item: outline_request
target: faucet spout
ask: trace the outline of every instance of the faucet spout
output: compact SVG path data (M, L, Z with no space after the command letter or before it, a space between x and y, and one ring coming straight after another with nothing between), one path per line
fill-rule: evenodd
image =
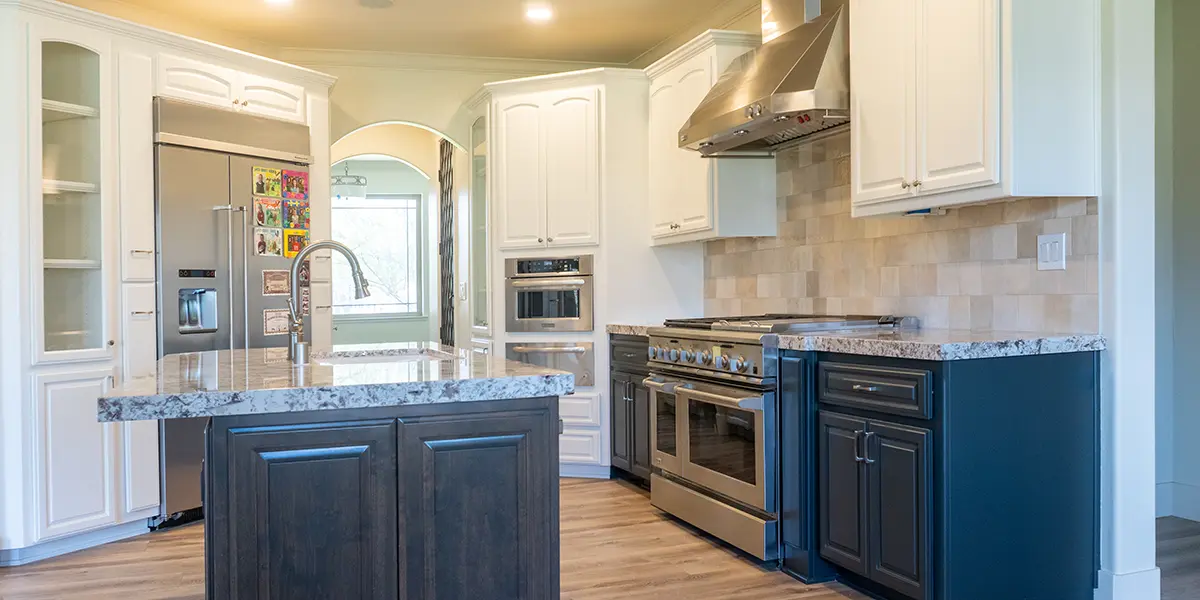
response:
M303 317L300 296L299 273L301 265L313 252L324 249L336 250L346 258L350 265L355 288L355 299L370 297L370 290L357 256L345 244L332 240L323 240L311 243L299 252L293 259L290 269L290 277L291 287L289 299L290 322L289 327L290 340L289 349L289 357L295 365L304 365L308 363L309 355L309 346L304 337Z

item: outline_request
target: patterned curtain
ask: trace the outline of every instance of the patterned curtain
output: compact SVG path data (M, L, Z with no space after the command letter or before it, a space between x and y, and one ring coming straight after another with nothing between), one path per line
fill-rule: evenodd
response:
M438 174L440 186L439 203L439 239L438 244L440 272L439 281L440 315L440 344L454 345L455 314L454 241L454 209L453 194L454 186L453 163L453 145L446 139L440 141L440 165Z

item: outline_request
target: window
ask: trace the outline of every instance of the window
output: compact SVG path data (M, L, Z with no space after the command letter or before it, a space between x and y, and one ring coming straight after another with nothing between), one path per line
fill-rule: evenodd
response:
M370 287L371 296L356 301L349 264L338 256L333 259L333 312L335 316L418 316L423 314L422 263L422 196L418 194L367 194L366 198L334 198L332 204L332 237L346 244L357 256Z

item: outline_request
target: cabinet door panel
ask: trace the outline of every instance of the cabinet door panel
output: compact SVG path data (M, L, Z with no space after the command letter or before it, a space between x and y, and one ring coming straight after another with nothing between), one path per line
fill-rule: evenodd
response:
M543 415L489 416L455 422L402 422L400 434L403 470L401 531L405 541L402 569L405 573L403 598L557 598L558 590L544 587L548 581L558 582L557 456L549 416Z
M240 86L238 97L242 102L242 109L246 112L303 123L306 122L306 99L304 87L250 74L243 74L238 75Z
M649 389L641 384L642 376L634 376L631 387L633 400L631 404L632 437L631 442L631 465L633 474L648 480L651 474L652 457L651 452L651 410Z
M927 484L931 467L930 432L926 430L871 421L868 428L870 435L865 450L870 461L868 468L870 475L870 577L877 582L914 598L924 598L928 580L929 556L929 498Z
M497 123L497 136L496 145L499 150L493 160L495 168L495 186L498 216L498 245L503 248L526 248L543 246L546 221L541 138L541 114L535 98L519 97L500 101L496 107Z
M598 210L599 206L597 109L599 104L599 90L595 88L584 88L556 94L546 99L541 109L546 122L542 132L545 152L546 242L552 246L587 245L598 243Z
M126 281L154 281L156 276L155 255L155 216L153 178L146 175L154 170L153 121L154 72L151 57L129 52L122 52L118 58L119 162L121 257L122 279Z
M917 39L917 173L921 192L991 185L999 182L999 94L998 9L995 0L964 2L953 0L922 0Z
M855 62L851 73L852 149L852 203L866 204L911 196L913 190L902 185L910 182L915 172L913 163L915 114L915 49L914 34L917 0L851 0L851 53Z
M858 418L822 411L819 416L818 431L819 443L820 525L820 555L830 561L865 576L868 572L868 523L866 477L859 460L859 436L866 428L866 421Z
M627 472L631 472L633 463L632 432L632 421L631 400L628 393L630 375L623 373L613 373L610 382L611 412L610 416L611 436L611 465Z
M686 178L684 174L677 172L680 167L680 162L676 154L680 150L676 142L679 114L676 110L678 91L673 81L667 80L654 86L650 91L649 102L649 195L652 223L651 235L657 237L675 234L673 226L678 220L678 202L680 182Z
M40 502L37 537L39 541L116 524L116 512L114 504L114 424L96 422L96 400L108 390L112 370L94 367L88 370L34 375L38 414Z
M229 499L231 514L257 515L257 519L222 524L229 529L229 583L238 586L229 597L248 598L396 598L398 594L397 482L396 424L393 420L339 425L252 427L233 429L228 433Z
M229 69L172 55L164 54L158 56L157 87L159 95L193 101L233 109L237 91L237 73Z
M155 516L160 502L159 441L158 421L121 422L121 450L124 485L123 521L131 520L137 516ZM152 283L123 285L121 346L122 358L122 380L155 374L157 355L157 331L156 286Z
M715 80L711 55L702 55L690 61L675 76L676 93L674 98L676 111L673 119L675 123L671 138L674 147L676 180L678 186L675 204L676 221L679 225L678 233L702 231L711 228L713 189L713 177L714 161L703 157L697 152L678 148L679 119L684 115L690 115L709 92Z

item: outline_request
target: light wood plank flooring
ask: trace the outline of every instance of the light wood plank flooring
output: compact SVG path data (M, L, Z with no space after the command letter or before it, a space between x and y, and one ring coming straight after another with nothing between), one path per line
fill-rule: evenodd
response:
M751 600L755 599L866 600L840 584L807 586L781 573L762 570L722 544L662 515L648 504L645 493L623 482L564 480L561 490L562 598L573 600L709 599ZM203 600L203 526L193 525L154 533L22 567L0 569L0 598L7 600L37 600L91 598ZM1170 517L1158 521L1158 561L1163 573L1163 600L1200 599L1200 524Z

